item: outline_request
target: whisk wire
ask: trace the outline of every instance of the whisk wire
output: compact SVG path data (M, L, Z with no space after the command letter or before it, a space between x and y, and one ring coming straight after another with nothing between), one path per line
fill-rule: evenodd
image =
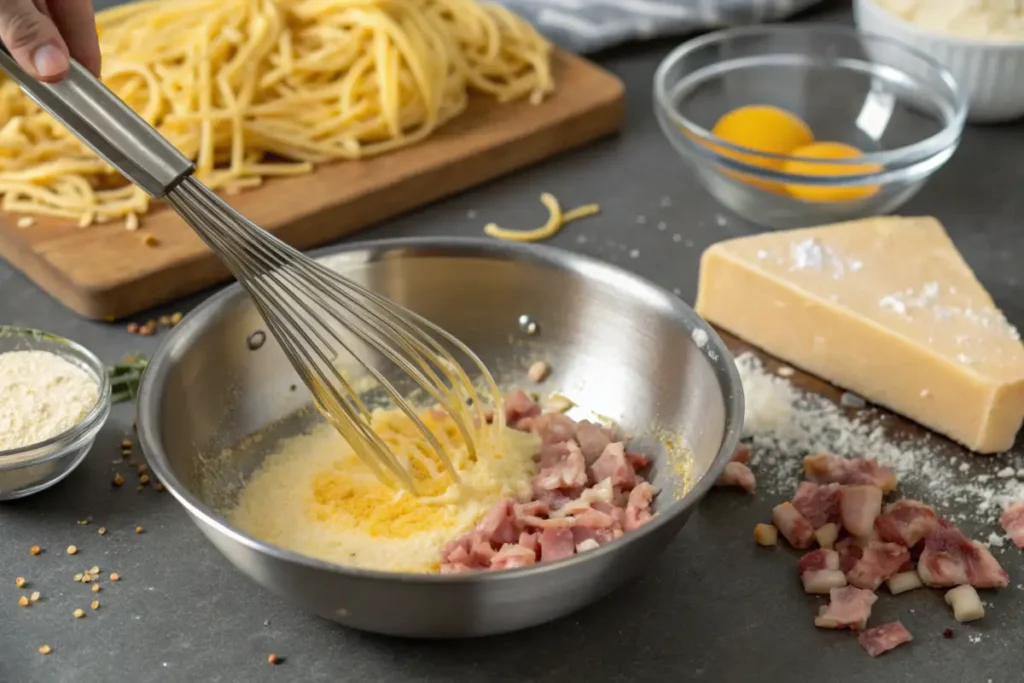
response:
M215 249L220 249L231 269L237 273L252 272L250 277L238 279L252 296L262 316L312 393L318 410L327 417L371 467L375 475L387 481L397 481L411 492L416 493L415 482L380 437L372 428L369 411L338 369L335 361L339 356L332 348L328 339L314 326L306 325L293 314L288 304L295 304L306 310L314 321L321 323L306 301L294 296L286 298L281 276L286 275L291 264L284 260L288 254L274 253L270 248L278 240L269 236L269 246L246 240L240 244L222 231L233 226L223 226L223 217L201 205L193 212L200 217L215 218L200 235ZM322 326L343 349L354 357L354 352L343 339L327 326ZM252 254L253 250L262 252L270 261L270 267ZM377 464L379 459L394 477L387 477ZM399 405L408 408L396 393L392 391L393 400ZM335 389L340 384L348 399ZM316 344L310 336L311 332L322 343ZM375 457L366 457L367 452L374 453ZM339 413L346 417L339 420ZM276 289L267 283L278 285Z
M476 456L480 435L492 418L499 428L504 424L497 385L479 358L455 338L427 320L310 259L242 217L208 189L189 178L167 196L169 201L221 258L252 297L260 313L304 383L311 389L317 407L361 455L377 476L416 493L416 483L409 473L409 463L399 459L372 427L372 414L339 367L340 351L355 359L423 436L453 481L460 479L446 446L439 440L380 369L362 359L347 337L351 335L362 345L380 355L416 384L451 417L473 460ZM474 384L445 344L467 357L480 372L496 415L490 416Z

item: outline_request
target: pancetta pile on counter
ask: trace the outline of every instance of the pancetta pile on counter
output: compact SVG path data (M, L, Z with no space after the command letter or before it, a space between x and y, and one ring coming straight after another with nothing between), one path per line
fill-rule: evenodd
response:
M939 517L933 508L920 501L902 499L885 504L885 496L895 490L898 480L891 471L872 460L843 458L825 454L806 457L803 462L804 477L791 501L782 502L772 510L772 525L759 524L753 534L760 545L774 545L779 534L794 548L807 551L796 565L805 592L829 596L829 604L822 607L815 619L816 627L858 630L858 640L872 658L913 639L899 621L867 629L877 590L885 583L894 595L922 586L951 589L946 596L957 620L965 621L980 618L985 611L975 589L1007 587L1010 578L984 544L967 538L953 523ZM1024 546L1024 502L1008 507L1001 521L1014 543ZM753 490L753 473L746 467L750 450L741 446L730 465L741 464L750 477L736 471L717 483Z

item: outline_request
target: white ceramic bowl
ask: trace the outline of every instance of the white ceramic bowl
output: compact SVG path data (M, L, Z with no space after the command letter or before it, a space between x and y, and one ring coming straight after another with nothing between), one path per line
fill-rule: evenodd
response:
M1014 43L974 40L932 32L918 27L880 7L874 0L854 0L855 24L864 32L901 41L931 56L945 66L968 95L969 101L968 120L973 123L1001 123L1024 117L1024 43Z

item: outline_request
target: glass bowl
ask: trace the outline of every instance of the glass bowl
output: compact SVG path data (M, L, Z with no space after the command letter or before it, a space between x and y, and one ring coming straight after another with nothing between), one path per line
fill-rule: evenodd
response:
M64 432L38 443L16 449L0 451L0 500L10 500L24 497L51 487L71 473L87 455L99 431L108 418L111 407L111 387L105 366L94 354L72 341L40 331L0 326L0 354L12 351L40 350L53 353L85 371L97 382L99 389L97 402L77 424Z
M889 213L908 201L957 149L965 120L968 102L950 73L933 59L898 42L841 27L821 26L759 26L714 32L685 43L666 57L656 71L654 86L655 110L664 134L695 171L699 181L719 202L754 223L771 228L802 227ZM864 153L856 159L800 159L799 173L782 165L793 157L762 153L726 142L710 132L722 115L744 105L767 105L782 108L805 120L817 140L850 144ZM799 197L826 191L833 201L817 201Z

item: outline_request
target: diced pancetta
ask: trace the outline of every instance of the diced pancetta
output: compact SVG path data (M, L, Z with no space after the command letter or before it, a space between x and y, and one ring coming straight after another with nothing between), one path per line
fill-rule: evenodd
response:
M562 443L574 438L577 432L577 423L567 416L561 413L546 413L535 418L531 424L531 430L541 437L543 443Z
M528 566L536 563L536 555L535 551L518 544L505 544L501 548L493 557L490 563L490 569L494 570L520 568Z
M577 547L585 541L592 541L600 545L604 545L617 537L616 533L622 534L621 528L615 527L607 529L597 529L580 526L574 526L571 529Z
M822 549L816 549L803 555L798 562L797 567L799 574L803 575L805 572L824 570L840 570L839 554L834 550Z
M539 533L524 532L521 533L519 540L519 545L532 550L535 554L539 553Z
M619 525L615 515L604 512L591 508L591 509L579 512L574 515L576 526L593 529L612 529Z
M881 513L883 493L881 489L872 485L846 485L840 486L839 495L839 503L840 517L843 527L854 536L863 537L869 537L872 533L876 519Z
M511 393L505 398L504 405L507 425L514 428L519 428L519 422L525 418L535 418L541 415L542 410L540 406L535 402L522 390L516 390Z
M920 588L923 584L917 571L912 570L902 571L887 579L886 583L892 595L896 595Z
M631 491L626 507L623 527L625 531L632 531L649 522L653 517L650 507L657 490L654 486L647 482L642 482Z
M751 456L751 446L742 443L737 445L732 457L732 462L739 462L749 466Z
M597 425L586 420L583 420L577 423L576 437L589 468L601 455L610 442L610 439L605 429Z
M626 450L626 459L636 471L642 470L650 465L650 458L642 454Z
M938 526L938 520L934 511L930 506L915 500L903 499L892 503L886 506L883 512L875 521L875 528L881 539L886 541L898 543L908 548L913 548Z
M831 522L839 521L839 484L826 484L820 485L812 482L804 481L799 484L797 491L792 500L793 506L817 529Z
M539 539L540 551L540 561L545 562L554 561L571 557L575 552L576 544L571 530L567 528L548 528L543 530Z
M829 594L831 589L848 585L846 577L839 569L839 556L834 550L818 549L805 554L798 562L798 570L805 592L812 594Z
M952 607L955 619L959 622L963 623L977 620L984 617L984 606L974 587L968 584L964 584L950 590L945 594L945 601Z
M591 480L594 484L610 477L614 487L625 489L632 489L636 483L636 473L626 457L624 445L620 442L614 442L608 444L601 455L590 468Z
M858 635L858 642L871 657L876 657L901 645L912 641L912 636L899 621L895 621L865 630Z
M772 509L772 521L791 546L798 549L806 549L814 539L814 529L808 520L789 502L784 502Z
M611 483L611 479L608 478L585 490L581 494L580 499L590 504L601 502L612 504L614 501L614 489Z
M985 546L964 536L955 526L948 522L941 521L940 526L928 535L918 563L918 572L925 585L936 587L945 587L969 584L977 588L1006 587L1009 582L1009 577Z
M826 607L822 607L820 614L815 618L815 625L822 628L848 628L859 630L864 628L870 616L872 607L877 598L874 592L850 586L834 588L830 591L830 604Z
M1024 548L1024 502L1013 502L1004 511L1000 517L1000 524L1011 540L1018 548Z
M567 452L565 456L549 466L542 469L533 479L533 486L535 490L544 491L572 491L579 494L587 483L586 464L580 448L575 442L568 440L565 444Z
M463 534L446 544L441 553L440 572L447 574L474 571L508 569L567 558L579 551L597 548L653 520L652 502L658 491L636 471L650 465L650 459L643 454L626 451L621 434L614 428L601 426L585 421L577 423L562 413L543 414L539 406L522 390L506 396L505 407L508 426L524 431L534 431L540 438L541 444L534 458L539 463L538 471L531 481L532 500L520 503L504 498L491 507L472 531Z
M513 505L513 514L519 519L526 517L545 516L550 513L550 509L548 505L542 501L531 501L524 503L518 503Z
M756 486L756 480L753 473L746 464L736 461L732 461L727 463L722 473L716 481L714 486L723 487L737 487L751 493L755 492Z
M475 529L480 533L481 539L496 547L510 543L515 543L520 535L516 525L516 509L513 499L502 499L493 505Z
M568 442L560 442L562 443L543 444L539 456L539 465L540 469L550 468L556 465L569 454L569 446Z
M848 459L829 454L818 454L804 457L803 468L806 478L815 483L834 483L850 485L875 485L885 493L891 492L897 486L897 479L893 472L870 459Z
M774 525L766 524L756 524L754 530L754 537L757 544L764 547L772 547L777 545L778 535L778 530Z
M574 517L570 516L548 517L522 515L516 518L521 528L532 530L557 529L563 528L570 529L576 526L576 521Z
M821 548L829 549L833 549L839 537L839 528L837 524L830 522L815 530L815 539Z
M897 544L879 541L870 541L860 557L856 562L846 573L848 582L854 586L874 591L887 579L899 572L910 559L909 551L904 547Z
M864 548L869 541L852 537L847 537L836 542L834 546L835 550L839 553L840 561L840 568L844 573L850 571L861 558L863 556Z
M847 586L848 582L843 572L837 569L824 569L822 570L809 571L801 574L801 581L805 592L809 594L822 595L828 595L832 589Z

